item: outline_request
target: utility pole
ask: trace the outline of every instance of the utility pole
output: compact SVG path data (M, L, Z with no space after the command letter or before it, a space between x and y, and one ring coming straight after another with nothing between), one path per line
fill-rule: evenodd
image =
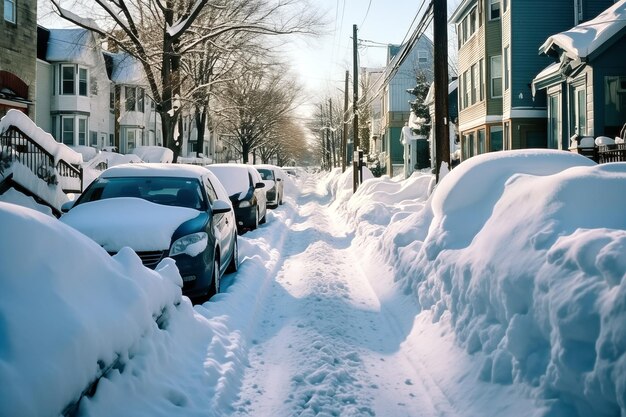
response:
M353 116L354 156L358 155L357 150L358 152L360 146L358 128L358 51L357 26L355 23L353 26ZM356 192L359 184L359 174L356 169L360 169L360 159L353 157L353 192Z
M348 125L347 115L348 111L348 101L349 95L348 91L349 83L349 72L350 71L346 70L345 75L344 98L343 126L342 148L341 152L342 156L342 173L346 171L347 151Z
M434 123L435 131L436 159L435 176L438 184L440 171L442 164L446 162L448 170L450 169L449 119L448 112L448 61L447 12L447 0L433 0L433 26L434 48L434 89L435 119Z

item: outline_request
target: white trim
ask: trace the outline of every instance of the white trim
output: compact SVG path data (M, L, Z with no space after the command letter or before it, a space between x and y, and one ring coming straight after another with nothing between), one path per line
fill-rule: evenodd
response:
M459 131L462 132L466 130L471 129L483 125L495 123L499 123L503 120L502 116L496 115L487 115L489 116L484 116L480 118L472 120L466 123L459 125Z
M547 118L547 108L536 109L536 108L531 109L521 108L514 108L509 111L503 113L502 118L504 120L519 118Z

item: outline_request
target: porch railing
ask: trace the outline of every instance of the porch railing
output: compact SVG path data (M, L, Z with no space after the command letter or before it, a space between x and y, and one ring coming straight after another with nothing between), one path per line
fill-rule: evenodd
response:
M55 184L59 184L64 193L81 193L83 182L83 172L81 168L73 165L62 159L55 162L55 157L39 144L15 126L10 126L7 130L0 135L0 154L14 160L19 162L27 167L38 177L50 185Z
M626 143L618 143L620 144L600 145L597 150L598 158L598 163L621 162L626 161Z

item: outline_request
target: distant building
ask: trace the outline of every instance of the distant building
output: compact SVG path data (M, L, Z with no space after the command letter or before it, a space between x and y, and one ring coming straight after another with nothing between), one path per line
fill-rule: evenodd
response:
M404 169L404 147L401 141L402 128L408 123L411 109L409 103L415 98L406 91L415 87L418 74L424 74L428 82L433 81L433 43L425 34L407 51L408 45L389 45L387 49L387 64L384 70L372 84L373 98L372 116L375 117L380 111L380 117L372 123L372 138L375 142L375 147L379 147L387 174L393 176L401 174Z

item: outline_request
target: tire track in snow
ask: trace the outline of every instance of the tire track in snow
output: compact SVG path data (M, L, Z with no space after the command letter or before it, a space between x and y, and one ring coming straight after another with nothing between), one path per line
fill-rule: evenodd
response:
M416 416L457 416L433 379L420 374L428 371L424 368L416 368L400 350L405 336L392 325L393 318L383 309L351 249L352 238L341 225L334 222L327 207L317 203L324 197L307 188L306 198L300 198L299 217L292 224L283 249L284 262L264 301L261 323L254 336L248 355L249 367L244 378L240 399L234 406L233 416Z

